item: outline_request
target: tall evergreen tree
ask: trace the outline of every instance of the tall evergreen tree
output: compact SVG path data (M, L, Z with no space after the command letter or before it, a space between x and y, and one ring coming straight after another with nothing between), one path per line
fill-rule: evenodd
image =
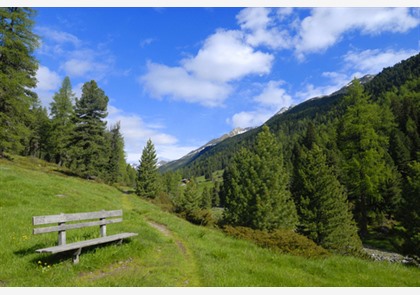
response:
M36 72L38 67L38 63L33 55L34 51L38 45L38 37L32 31L34 23L33 19L36 12L30 8L18 7L0 7L0 127L0 157L5 152L22 153L28 145L30 130L31 117L29 113L30 109L37 101L37 95L31 89L36 86Z
M109 159L107 171L107 181L110 183L115 183L119 181L121 182L123 181L126 167L125 155L124 150L124 140L122 135L120 131L120 122L118 122L113 126L111 126L110 132L110 140Z
M232 165L230 165L224 175L224 180L223 189L225 201L225 220L232 225L247 226L255 229L266 230L270 230L281 228L294 229L297 223L297 215L295 206L288 188L288 176L284 167L282 152L281 146L277 142L274 136L266 125L264 125L261 132L258 134L253 152L243 149L236 155Z
M195 178L191 178L189 182L186 184L186 188L184 192L184 195L182 207L183 207L183 211L186 215L187 219L191 220L192 218L191 217L195 216L198 211L200 210L202 199L200 193L199 195L197 180L196 182Z
M75 95L72 90L70 79L69 77L65 77L59 90L53 97L53 101L50 105L51 123L50 143L53 156L53 161L61 166L69 157L68 152L69 148L70 136L73 130L74 125L72 120L74 116L74 109L73 105L75 100Z
M71 164L76 170L86 176L103 176L108 160L106 149L106 140L105 136L106 130L106 120L108 99L103 90L99 88L96 82L93 80L83 85L81 98L76 100L74 122L75 125L70 143L71 145Z
M299 162L298 175L301 184L300 195L300 200L298 208L300 221L299 228L300 232L308 237L318 244L337 253L344 254L352 254L360 251L362 246L357 231L357 227L347 201L347 195L344 186L341 185L334 174L334 170L327 165L327 160L326 156L318 145L313 144L311 149L306 152L303 152Z
M349 197L355 206L354 214L362 236L367 235L367 228L370 221L370 215L378 213L384 200L381 194L381 187L385 184L388 177L392 174L386 159L390 156L387 155L388 137L379 132L383 125L380 106L368 100L368 96L363 92L363 87L357 79L354 79L345 99L347 107L346 111L342 119L340 129L340 141L341 149L345 159L343 170L344 170Z
M159 183L159 177L157 169L157 158L155 148L153 143L150 138L147 143L142 152L140 162L137 171L136 194L143 197L151 198L155 198L160 188Z

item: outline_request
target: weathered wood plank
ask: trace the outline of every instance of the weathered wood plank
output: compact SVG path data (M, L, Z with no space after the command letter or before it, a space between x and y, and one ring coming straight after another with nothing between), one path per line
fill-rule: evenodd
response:
M72 229L76 229L85 227L98 226L115 223L122 222L122 218L114 218L116 219L112 219L95 221L71 224L65 224L57 226L37 228L33 229L33 234L39 234L53 232L62 231Z
M39 216L33 216L33 225L38 225L54 223L66 222L83 220L96 219L102 218L117 217L122 216L122 210L105 211L89 212L82 213L64 214L53 215Z
M119 234L113 235L94 239L83 241L73 243L64 245L62 245L51 247L35 250L38 253L57 253L69 251L79 249L90 246L98 245L101 244L115 241L139 235L136 233L121 233Z

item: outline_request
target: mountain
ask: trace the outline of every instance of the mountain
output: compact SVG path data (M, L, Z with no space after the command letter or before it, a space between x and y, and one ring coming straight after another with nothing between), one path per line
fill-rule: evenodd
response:
M244 133L254 128L252 127L247 128L236 128L218 138L211 140L204 145L195 150L188 153L188 154L177 160L166 162L163 161L159 162L159 171L164 172L175 170L189 163L206 151L219 143L227 139Z
M326 124L335 120L341 116L343 109L339 106L351 83L351 80L347 85L329 95L312 98L295 106L281 110L264 123L279 137L282 142L286 154L290 160L296 138L301 138L306 130L308 122L310 121L317 125ZM161 172L181 170L184 176L197 176L225 168L234 153L241 147L248 147L252 145L256 136L262 126L240 132L233 132L234 136L225 135L217 139L211 141L202 147L192 152L180 159L162 166ZM381 94L386 92L394 88L398 88L407 81L420 76L420 53L408 59L397 64L392 67L384 68L383 71L376 75L367 75L359 79L364 86L366 92L369 93L374 100L379 98Z

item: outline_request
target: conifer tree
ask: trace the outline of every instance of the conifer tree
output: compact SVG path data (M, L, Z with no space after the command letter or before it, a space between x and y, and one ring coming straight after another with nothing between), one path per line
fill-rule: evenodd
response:
M122 135L120 131L120 122L118 122L112 126L109 132L110 137L109 142L110 146L109 153L109 159L107 171L107 179L109 183L123 182L126 166L125 156L124 149L124 140Z
M183 210L187 217L187 219L192 219L200 209L201 205L201 195L199 194L197 182L196 182L195 178L191 178L189 182L187 183L186 188L184 192L184 197Z
M201 200L200 208L205 209L210 209L212 206L212 195L210 190L207 186L203 188L203 190Z
M83 85L81 98L76 100L74 122L75 126L72 135L70 143L71 151L71 163L74 168L85 176L97 176L101 177L106 170L106 166L108 162L108 158L105 134L106 132L106 120L108 99L103 90L99 88L96 82L93 80Z
M53 97L53 101L50 105L51 121L50 143L53 161L61 166L68 160L69 156L68 152L69 148L70 136L74 128L74 124L72 120L74 116L74 109L73 105L75 100L75 95L72 90L70 79L69 77L65 77L59 90Z
M352 84L345 99L347 106L346 111L341 121L340 132L340 146L345 159L344 167L343 167L349 198L355 205L354 214L356 220L362 236L367 235L367 228L370 221L369 214L379 213L375 211L382 207L379 205L385 201L381 193L381 188L385 183L388 176L392 174L386 160L387 156L388 137L377 131L382 127L381 108L376 104L368 101L368 96L363 92L363 87L357 79L354 79Z
M354 254L361 250L362 245L357 232L357 227L347 201L347 195L344 186L341 185L337 179L332 168L327 165L327 160L326 156L318 145L314 143L308 152L303 151L299 162L298 175L301 184L298 209L300 221L298 230L318 244L339 254Z
M153 143L150 138L147 143L142 152L140 163L137 170L136 193L139 196L150 198L155 198L159 190L159 180L158 176L157 163L157 158L155 148Z
M249 227L262 230L271 230L279 228L294 229L297 223L297 215L295 206L288 188L288 176L284 167L282 152L281 146L277 142L274 136L269 130L268 126L264 125L257 137L255 146L252 152L243 148L235 157L232 165L230 165L224 175L223 193L225 200L225 219L229 224Z
M34 51L38 46L38 37L32 31L34 23L33 19L36 12L30 8L18 7L0 7L0 127L0 157L6 152L22 153L29 144L30 128L31 121L30 108L38 102L37 95L31 89L36 86L36 72L38 68L38 63L33 55Z

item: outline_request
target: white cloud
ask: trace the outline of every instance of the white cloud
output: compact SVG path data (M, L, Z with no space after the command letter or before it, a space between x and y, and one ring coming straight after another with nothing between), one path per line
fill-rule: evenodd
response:
M103 80L110 75L124 75L127 71L119 71L115 69L115 58L106 48L105 43L99 43L94 47L89 46L76 36L70 33L40 26L36 28L36 32L42 36L42 42L41 47L38 51L39 54L43 54L51 56L60 63L59 69L72 79L75 78L93 79L98 81Z
M60 31L55 30L51 28L40 26L39 26L35 28L36 32L36 33L40 35L43 39L48 39L56 43L61 44L69 43L76 47L80 46L81 45L81 41L79 38L72 34L66 32Z
M346 80L345 84L341 84L341 82L336 81L330 84L322 86L313 86L315 85L309 83L304 85L301 90L295 93L296 101L298 103L305 101L312 98L323 97L321 96L329 95L338 90L347 84L351 80Z
M151 62L147 63L147 72L138 79L154 97L161 98L165 96L191 103L198 103L204 106L211 107L222 106L227 97L231 94L233 87L230 83L252 74L262 75L270 72L274 56L255 50L244 41L243 34L239 31L228 31L220 30L207 38L202 47L195 56L181 60L179 67L171 67L164 65Z
M228 85L223 83L201 79L188 73L183 67L170 67L163 65L149 62L147 66L148 71L145 75L140 77L139 80L151 94L153 96L159 98L166 96L172 97L177 100L183 100L192 103L198 103L209 107L220 106L233 89Z
M231 119L228 119L227 122L232 125L233 128L241 127L241 128L258 126L264 123L276 113L282 109L289 107L293 102L292 97L288 94L287 94L286 90L280 87L285 82L281 81L269 81L264 87L261 92L261 93L253 97L253 100L256 104L255 109L251 111L245 112L245 111L234 114Z
M155 147L159 159L173 160L181 157L188 153L188 152L197 148L196 146L182 146L178 144L178 140L173 136L160 131L163 127L162 124L146 124L140 116L133 114L129 114L109 104L108 109L108 127L120 121L121 133L124 138L126 157L126 162L133 164L138 164L143 150L146 145L148 139L151 139Z
M86 60L71 59L63 63L62 69L63 68L65 70L66 74L71 76L78 77L85 76L88 72L92 70L92 63Z
M266 86L260 94L253 99L263 106L269 107L275 111L277 111L284 107L289 107L292 102L292 97L286 93L286 90L278 87L284 83L281 81L269 81Z
M47 67L40 65L37 71L36 77L38 81L37 85L37 89L42 90L48 90L46 91L56 90L60 84L61 83L61 79L59 75L54 71L52 71Z
M40 65L37 71L36 76L38 82L35 90L42 104L45 106L49 105L52 101L52 97L54 93L59 87L61 84L62 80L58 74L54 71L52 71L47 67Z
M359 71L362 75L371 74L376 74L383 70L385 67L389 67L418 53L418 51L414 50L406 50L402 49L397 51L391 50L382 51L378 49L374 49L372 50L366 50L359 52L355 51L351 51L347 53L344 57L344 61L353 69Z
M374 50L354 51L350 51L342 57L344 62L344 66L335 72L326 72L322 73L322 77L328 78L326 85L322 85L316 86L310 83L305 84L295 95L297 102L302 102L308 99L332 94L348 84L354 78L360 78L368 74L377 74L383 70L383 68L392 66L399 62L412 56L418 53L416 50L401 50L397 51L391 50L382 51L378 49L372 49Z
M157 40L154 38L146 38L148 39L144 39L140 41L140 47L143 48L148 46Z
M420 20L412 15L409 8L398 7L400 8L313 8L311 16L306 17L301 23L295 46L297 56L302 59L306 53L323 51L340 41L344 33L354 30L358 30L363 34L375 35L386 31L391 32L405 32L419 25Z
M267 112L259 111L252 111L248 112L243 112L237 113L233 115L232 119L228 120L228 123L230 123L234 129L239 127L242 128L258 126L265 122L266 121L270 118L272 114L271 115L266 113Z
M181 62L184 68L200 79L204 79L212 81L227 82L239 79L247 75L254 74L269 74L274 57L275 56L255 50L244 42L243 34L239 31L230 30L230 31L220 30L206 39L204 44L195 57L182 60Z
M280 30L275 22L276 18L268 16L273 10L266 8L244 8L236 17L241 28L246 34L247 43L255 47L260 45L264 45L274 49L290 48L292 44L292 40L289 34L286 30ZM287 15L291 13L291 10L279 10L276 16L281 20Z

